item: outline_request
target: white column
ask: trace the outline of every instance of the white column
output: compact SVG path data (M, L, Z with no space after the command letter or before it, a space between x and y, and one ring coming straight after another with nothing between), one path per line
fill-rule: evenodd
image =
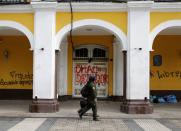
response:
M114 42L113 45L113 95L116 96L123 96L123 55L120 42Z
M67 82L67 58L68 48L68 44L67 42L63 42L62 44L61 42L60 51L58 54L57 59L57 81L58 95L63 96L63 95L67 95L67 85L68 87Z
M149 37L150 17L150 10L152 4L154 4L150 1L133 1L127 3L128 7L128 41L127 62L127 99L130 100L143 100L146 98L150 99L149 98L149 65L150 67L149 60Z
M33 6L35 12L34 15L34 31L35 45L33 57L33 75L34 73L33 82L33 100L36 96L39 99L54 99L55 97L55 48L54 50L55 42L55 30L56 10L55 12L56 3L52 2L47 4L46 2L32 2L32 8Z

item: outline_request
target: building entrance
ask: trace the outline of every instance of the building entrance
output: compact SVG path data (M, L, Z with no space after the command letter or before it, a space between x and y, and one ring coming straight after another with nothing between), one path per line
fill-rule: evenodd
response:
M73 94L71 94L75 97L79 97L81 96L80 93L81 88L85 85L88 80L89 76L92 75L96 77L96 85L97 89L98 97L107 97L108 95L108 53L107 48L103 47L104 46L92 45L83 45L85 46L81 46L74 49L73 60Z

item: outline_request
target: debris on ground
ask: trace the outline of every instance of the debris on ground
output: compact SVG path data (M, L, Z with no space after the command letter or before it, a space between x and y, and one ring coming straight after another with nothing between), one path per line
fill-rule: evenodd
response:
M161 97L163 96L159 96L153 95L154 96L150 95L150 102L153 103L177 103L177 100L175 95L168 95Z

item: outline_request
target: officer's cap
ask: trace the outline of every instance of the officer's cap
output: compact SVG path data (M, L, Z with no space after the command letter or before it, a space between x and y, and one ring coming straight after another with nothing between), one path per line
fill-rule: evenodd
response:
M89 82L90 81L92 82L96 80L95 76L90 76L89 78Z

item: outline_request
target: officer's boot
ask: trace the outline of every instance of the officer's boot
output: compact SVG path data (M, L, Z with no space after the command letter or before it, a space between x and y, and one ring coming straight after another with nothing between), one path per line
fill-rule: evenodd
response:
M95 118L94 116L93 121L99 121L99 120L96 116Z

